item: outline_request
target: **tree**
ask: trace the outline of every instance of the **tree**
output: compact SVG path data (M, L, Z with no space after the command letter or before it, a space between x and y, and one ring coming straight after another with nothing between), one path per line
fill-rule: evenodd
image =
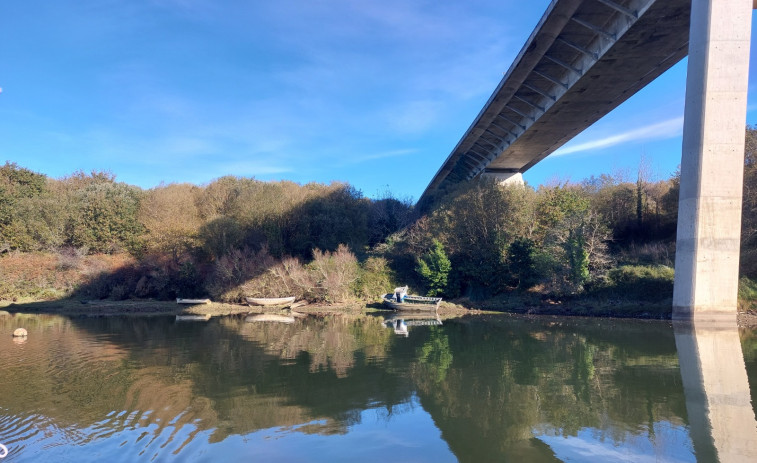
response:
M579 228L575 229L570 229L568 237L564 244L565 251L568 258L568 262L571 282L580 288L589 278L589 255L586 249L586 245L583 233L583 225Z
M76 204L74 214L69 218L68 231L68 243L77 247L85 247L94 252L113 253L125 250L138 252L140 238L144 230L137 217L143 190L123 183L117 183L111 178L107 178L100 174L93 174L83 188L77 188L74 195Z
M537 264L537 250L535 242L527 238L518 238L512 242L508 248L508 260L511 273L518 279L517 286L522 289L527 289L537 284L542 277L541 272L539 272Z
M147 191L142 201L139 212L139 219L146 232L146 247L149 253L169 256L177 263L183 255L198 246L197 239L198 230L200 223L199 212L196 206L195 196L199 193L199 188L189 184L171 184L166 186L162 185Z
M37 212L37 208L27 206L45 192L46 176L21 167L14 163L6 162L0 169L0 246L12 249L29 250L36 249L34 237L29 233L30 229L27 225L24 212Z
M448 285L448 277L451 270L451 263L444 250L442 243L434 239L432 249L421 258L418 261L416 270L424 281L428 289L427 296L435 296L444 294Z
M757 127L747 127L745 143L745 157L742 210L741 249L741 256L740 265L742 273L752 278L757 277Z
M438 237L445 245L454 269L450 276L447 294L456 293L458 289L469 297L477 298L486 297L502 292L507 288L507 275L506 252L510 243L518 237L533 237L536 223L534 212L536 196L534 190L528 187L500 185L488 179L480 179L459 185L449 196L442 199L430 218L429 237Z

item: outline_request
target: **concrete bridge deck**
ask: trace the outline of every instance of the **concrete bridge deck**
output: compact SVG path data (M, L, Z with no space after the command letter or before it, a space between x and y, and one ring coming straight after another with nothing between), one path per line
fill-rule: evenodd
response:
M433 178L419 200L421 206L456 183L473 178L483 173L508 174L524 172L615 108L683 58L688 52L691 0L553 0L549 7L510 68L470 127Z

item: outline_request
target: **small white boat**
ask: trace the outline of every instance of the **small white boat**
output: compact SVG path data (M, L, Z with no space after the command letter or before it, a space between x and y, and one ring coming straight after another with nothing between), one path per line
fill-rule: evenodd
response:
M211 314L184 314L180 315L176 315L175 321L179 322L180 321L207 321L211 319Z
M245 318L245 322L270 322L291 324L295 322L295 318L292 316L281 315L275 314L256 314L254 315L249 315Z
M442 301L442 297L426 297L406 294L408 287L403 287L395 288L394 292L385 294L382 298L385 305L393 310L402 311L436 311Z
M249 305L268 306L281 305L290 304L295 301L295 297L293 295L292 297L272 298L261 298L245 297L246 300Z
M212 301L209 299L195 299L177 298L176 300L177 304L208 304Z

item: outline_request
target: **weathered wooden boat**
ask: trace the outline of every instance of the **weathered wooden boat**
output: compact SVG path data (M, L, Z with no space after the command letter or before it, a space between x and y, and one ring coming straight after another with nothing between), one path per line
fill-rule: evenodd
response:
M267 306L282 305L290 304L295 301L295 297L293 295L292 297L272 298L261 298L245 297L246 300L249 305Z
M295 317L291 316L274 314L257 314L253 315L249 315L245 318L245 322L270 322L291 324L295 322Z
M193 299L181 298L177 298L176 300L177 304L208 304L212 301L209 299Z
M402 311L436 311L442 301L442 297L428 297L412 295L407 295L407 286L403 287L395 288L394 292L385 294L382 298L385 305L393 310Z
M179 322L180 321L207 321L211 319L211 314L181 314L176 316L175 321Z

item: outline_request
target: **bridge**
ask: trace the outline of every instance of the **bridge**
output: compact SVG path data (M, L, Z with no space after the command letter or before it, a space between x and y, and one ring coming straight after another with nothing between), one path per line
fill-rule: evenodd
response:
M689 54L688 66L674 299L674 317L718 320L736 318L743 160L752 0L553 0L517 57L479 114L439 169L419 199L419 207L424 208L456 184L485 174L503 182L522 181L521 174L579 134Z

